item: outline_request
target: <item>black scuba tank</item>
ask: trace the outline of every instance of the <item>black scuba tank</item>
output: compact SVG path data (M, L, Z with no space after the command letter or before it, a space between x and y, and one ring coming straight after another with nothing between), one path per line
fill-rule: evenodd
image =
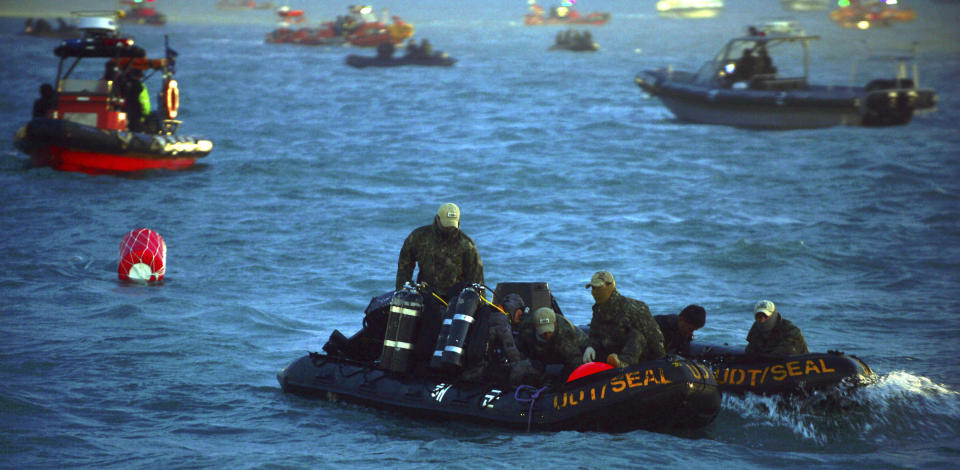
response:
M476 314L480 301L480 294L477 286L465 288L458 297L455 307L447 311L434 355L431 360L431 368L460 368L463 364L464 347L470 327L474 323Z
M420 317L423 310L423 298L420 292L413 286L406 286L402 289L397 291L391 299L390 304L381 358L381 367L386 370L401 373L408 373L413 363L412 359Z

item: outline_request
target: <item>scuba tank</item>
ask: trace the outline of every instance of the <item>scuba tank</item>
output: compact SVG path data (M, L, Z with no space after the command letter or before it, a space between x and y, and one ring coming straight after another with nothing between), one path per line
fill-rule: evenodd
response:
M463 290L458 297L455 307L448 309L444 316L443 323L438 339L436 348L430 364L432 368L460 368L463 364L464 347L471 324L475 321L475 314L479 306L482 287L478 285L474 285Z
M390 302L381 358L381 367L386 370L399 373L405 373L409 371L413 362L411 358L413 354L418 325L423 307L423 297L416 287L408 284L401 289L395 292Z

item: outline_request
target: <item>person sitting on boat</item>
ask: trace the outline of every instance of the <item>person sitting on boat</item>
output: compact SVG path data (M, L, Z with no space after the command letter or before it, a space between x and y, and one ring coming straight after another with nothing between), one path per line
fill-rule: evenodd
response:
M688 305L677 315L656 315L654 317L662 333L664 340L664 348L667 353L678 353L682 354L689 351L690 344L693 338L693 333L704 326L706 313L704 307L697 305Z
M410 39L407 44L406 49L406 57L416 57L419 52L418 47L416 44L414 39Z
M121 87L122 93L124 100L124 111L127 115L128 127L131 132L144 132L146 121L151 109L149 93L146 85L142 82L143 78L143 72L138 69L129 69L123 76Z
M393 55L395 51L395 45L390 41L386 41L381 43L377 47L377 58L383 60L392 59Z
M730 82L748 81L755 72L757 65L757 59L753 54L753 50L749 48L745 48L742 55L735 63L735 67L730 77Z
M591 289L591 293L596 302L593 306L593 315L591 320L588 346L585 350L582 359L584 363L593 361L597 358L615 367L624 367L636 364L641 361L662 358L665 354L663 336L647 305L643 302L621 295L617 290L613 275L607 271L597 271L585 287Z
M440 206L432 224L420 227L411 232L405 240L399 256L396 280L396 289L400 289L406 283L412 281L414 268L419 265L416 283L426 282L430 288L446 299L452 298L461 292L455 287L474 283L483 284L483 264L473 240L459 229L460 210L454 203L447 203Z
M771 76L776 74L777 68L773 66L772 59L768 54L766 48L761 45L757 50L756 71L756 75L764 75Z
M519 331L519 344L521 351L531 359L536 361L542 366L553 364L563 364L563 378L582 364L582 353L587 343L587 336L583 331L575 326L562 315L557 315L553 309L547 307L543 307L538 309L521 323Z
M772 301L766 300L760 300L754 307L755 322L749 331L747 338L748 344L744 352L749 355L770 356L783 356L810 353L800 329L780 315Z
M433 52L432 46L427 38L423 38L419 47L419 51L421 56L425 58L428 58L432 56Z
M49 112L56 108L57 102L56 94L51 84L44 83L39 88L40 96L41 97L34 101L33 110L33 118L46 117Z
M479 336L473 339L485 342L479 349L484 352L483 357L479 362L463 372L459 378L468 381L484 381L515 386L523 382L528 382L540 374L519 350L514 339L509 312L513 306L509 303L515 303L515 299L508 299L508 304L502 311L496 308L484 308L477 315L487 314L486 321L477 321L477 325L486 325L487 329L486 335L479 331Z

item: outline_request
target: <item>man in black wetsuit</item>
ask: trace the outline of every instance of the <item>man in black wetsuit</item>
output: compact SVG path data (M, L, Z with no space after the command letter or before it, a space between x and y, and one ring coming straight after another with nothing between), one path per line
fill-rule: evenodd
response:
M705 309L698 305L688 305L677 315L656 315L654 317L660 328L664 338L664 348L666 352L683 354L689 350L690 342L692 341L694 331L703 327L705 323Z

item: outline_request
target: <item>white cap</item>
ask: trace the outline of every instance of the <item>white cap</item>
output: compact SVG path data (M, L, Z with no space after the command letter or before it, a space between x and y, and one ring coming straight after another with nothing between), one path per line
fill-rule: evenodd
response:
M776 312L776 308L773 302L768 300L760 300L755 306L754 310L754 314L759 313L763 313L766 317L770 317Z

